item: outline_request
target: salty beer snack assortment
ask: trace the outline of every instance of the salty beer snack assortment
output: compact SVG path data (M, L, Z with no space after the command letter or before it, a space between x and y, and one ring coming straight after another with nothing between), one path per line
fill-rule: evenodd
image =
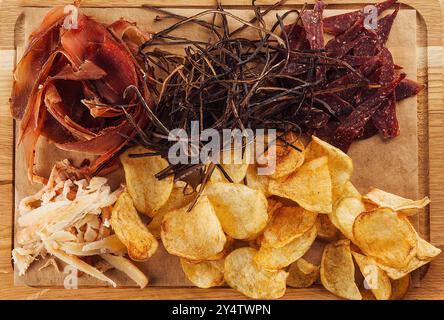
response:
M263 17L286 2L281 1L263 11L253 4L254 20L245 21L224 10L222 5L189 18L146 6L180 21L168 28L151 36L123 19L105 26L84 15L79 15L79 29L65 30L63 8L54 8L31 36L28 48L15 71L11 105L12 115L21 121L19 142L24 146L30 179L45 184L39 192L21 200L18 209L16 244L12 254L16 268L22 276L36 259L49 258L43 267L57 267L60 261L113 286L116 282L105 273L112 268L121 271L143 289L150 280L132 263L149 260L161 246L179 259L184 274L197 287L208 288L227 285L253 299L276 299L284 296L287 287L306 288L320 282L330 292L345 299L401 299L408 291L411 272L432 261L442 251L420 237L408 219L431 202L428 198L411 200L374 188L362 196L352 183L353 161L345 152L353 141L380 133L384 139L399 135L395 102L417 94L423 87L401 74L385 44L399 9L379 19L376 30L366 29L362 10L323 19L324 2L316 1L312 10L305 6L299 11L291 10L279 17L272 28L267 29ZM276 160L276 168L268 175L258 175L259 163L248 163L249 149L246 145L242 163L200 163L196 165L171 165L167 159L169 129L188 128L192 120L198 120L204 128L253 128L278 129L278 140L259 156ZM35 149L41 135L65 151L97 154L97 160L75 169L67 160L56 163L48 180L34 173ZM213 32L215 43L177 38L169 33L186 23L194 23ZM106 178L96 176L117 169L119 161L126 175L121 187L113 191ZM157 48L167 43L189 45L183 57ZM259 41L234 36L251 27L259 33ZM310 258L310 249L323 245L322 258L318 262ZM380 15L397 1L388 0L375 6ZM227 18L241 22L242 26L230 33ZM297 18L285 26L283 21L296 12ZM200 19L207 15L214 15L213 24ZM324 32L335 36L324 44ZM222 25L214 24L218 15Z

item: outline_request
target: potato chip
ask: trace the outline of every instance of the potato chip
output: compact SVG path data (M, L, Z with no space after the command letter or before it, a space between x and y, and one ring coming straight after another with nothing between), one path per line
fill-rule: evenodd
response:
M416 255L419 260L424 260L429 261L437 256L441 253L441 249L439 249L417 235L417 253Z
M362 298L361 294L355 282L355 269L351 253L349 240L340 240L335 243L327 244L324 250L321 262L320 273L321 282L327 290L340 297L352 300L361 300Z
M312 264L301 258L295 262L291 264L288 271L289 275L287 279L287 285L291 287L298 288L307 288L311 286L316 282L319 277L319 273L320 267Z
M312 226L312 228L302 235L300 237L296 238L286 245L282 247L278 248L273 248L261 246L254 259L257 264L261 267L268 270L275 270L283 268L289 265L295 261L301 258L310 248L316 238L316 226Z
M306 156L306 162L324 156L328 156L328 167L330 172L332 189L333 199L338 199L343 192L343 189L346 182L349 181L353 172L353 165L352 160L349 156L339 149L316 137L317 136L312 136L312 140L307 147Z
M347 181L344 185L341 196L339 200L340 200L347 197L352 197L356 198L361 199L362 196L361 195L354 185L353 185L351 181Z
M372 291L364 288L360 288L360 292L362 297L362 300L368 300L372 301L377 300L377 299Z
M180 259L181 263L182 269L188 279L195 285L200 288L209 288L219 286L224 283L224 259L213 261L203 261L198 263L190 262L185 259Z
M166 214L161 225L161 239L166 249L170 254L193 260L205 260L221 252L224 248L226 242L226 238L215 211L207 196L201 196L192 210L188 212L187 207L171 211Z
M224 274L225 280L230 287L253 299L277 299L283 296L286 290L286 281L288 274L287 272L281 270L275 271L269 271L259 268L256 264L253 259L257 252L254 248L244 247L233 251L225 258Z
M127 188L129 193L133 199L135 207L139 212L152 217L155 211L161 208L168 200L173 188L173 176L160 180L154 176L168 166L168 162L159 156L150 156L139 158L130 158L129 154L141 154L151 152L143 147L137 146L129 149L120 156L125 173Z
M431 244L421 238L416 234L417 239L416 254L409 262L405 267L399 268L394 268L378 262L378 266L385 271L392 280L397 280L406 276L413 271L421 267L430 262L437 256L441 253L440 249L435 247Z
M319 238L326 241L332 242L337 240L339 236L339 232L337 228L334 226L329 217L329 215L322 215L322 214L317 216L316 221L317 234L318 238Z
M268 214L270 220L278 210L284 206L283 203L273 197L269 197L267 200L268 204Z
M247 145L243 150L231 149L231 154L229 157L223 153L222 153L220 162L222 167L234 183L242 183L247 173L248 168L250 163L251 149L251 145ZM221 181L227 181L221 172ZM239 154L243 157L236 158L235 154L238 152L239 150Z
M382 208L372 211L361 213L355 220L353 227L353 236L355 244L367 255L374 257L380 262L388 266L395 268L402 268L408 265L409 261L416 255L416 232L409 222L407 218L394 212L390 209L386 208Z
M166 213L178 209L183 208L189 205L196 195L196 193L190 193L192 192L186 193L190 190L184 190L184 187L175 186L173 189L169 199L160 209L156 211L154 216L150 223L148 224L148 228L153 235L158 239L160 239L161 224Z
M302 235L312 228L316 221L317 214L299 207L282 207L276 210L271 220L263 232L263 237L261 245L265 247L279 248L286 245L296 238Z
M235 239L247 239L257 236L265 227L268 221L268 216L267 209L268 205L267 200L261 192L250 188L242 184L226 183L219 182L208 184L204 192L208 197L211 202L222 225L223 229L227 234Z
M297 203L307 210L320 213L330 213L332 210L332 188L330 175L328 167L328 158L324 156L303 164L303 165L290 175L282 179L270 180L269 187L269 192L274 195L289 199Z
M365 211L364 205L360 199L347 197L342 199L337 205L334 211L329 215L333 224L349 239L353 241L354 240L353 231L353 227L355 220L361 213Z
M351 252L361 272L364 277L367 287L371 289L377 300L389 300L391 295L391 283L389 278L385 272L378 267L374 259L365 256L355 252Z
M304 163L304 158L305 148L302 142L300 141L295 133L290 132L267 148L269 149L260 157L268 160L260 159L259 163L271 163L272 161L275 163L275 167L273 171L269 176L273 179L282 178L292 173Z
M408 275L408 274L430 262L430 259L429 261L425 260L419 260L415 255L408 263L408 265L403 268L399 268L399 269L388 266L378 262L377 263L380 268L386 272L389 277L393 280L397 280Z
M258 170L257 166L252 164L248 166L246 177L246 182L247 186L251 188L262 192L265 196L269 196L270 194L268 190L269 184L270 179L268 175L259 175L257 170Z
M392 292L390 299L391 300L400 300L404 298L408 291L410 286L410 282L411 278L409 274L397 280L391 280Z
M369 192L363 196L364 200L372 203L380 207L384 207L392 209L394 211L401 212L407 215L413 215L417 213L418 209L424 208L426 206L430 203L430 199L427 196L420 200L413 200L404 198L381 190L376 188L372 188Z
M193 260L187 259L188 262L193 263L200 263L206 261L215 261L220 260L224 258L232 251L234 247L235 241L234 239L228 236L226 236L226 242L222 251L213 256L212 256L205 260Z
M113 229L119 239L127 248L129 257L136 261L144 261L150 258L156 251L158 247L158 243L154 236L149 231L139 216L134 206L132 198L127 192L123 192L119 197L113 209L110 222Z

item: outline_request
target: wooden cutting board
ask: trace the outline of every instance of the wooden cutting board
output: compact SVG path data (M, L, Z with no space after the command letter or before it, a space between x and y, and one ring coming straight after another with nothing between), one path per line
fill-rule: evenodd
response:
M418 99L414 98L404 102L398 107L402 133L400 137L385 144L378 137L356 144L351 151L355 166L354 181L363 192L372 185L409 197L416 197L429 192L431 186L427 171L431 169L428 165L429 151L426 145L432 141L427 133L428 123L427 110L433 107L430 97L434 82L430 77L430 48L426 49L431 34L424 20L417 16L417 10L405 7L400 12L388 45L395 57L395 62L404 66L409 77L414 79L417 73L420 82L429 79L429 91L422 94ZM152 285L169 286L185 286L189 284L183 277L175 259L160 252L158 256L143 267L151 277ZM83 10L101 22L111 22L122 16L138 22L141 27L148 30L162 29L165 25L152 22L155 15L144 10L131 8L89 9ZM45 8L21 8L24 14L17 25L15 34L18 57L24 47L26 35L41 22ZM16 171L15 181L17 200L32 191L27 182L20 150L16 154ZM52 273L45 274L46 272L31 272L25 279L26 284L38 286L51 286L60 284L60 279ZM47 171L53 161L64 157L63 153L47 153L52 148L43 143L40 150L43 154L53 154L40 170ZM427 211L423 219L417 220L417 225L426 238L430 237L431 220ZM189 15L193 13L194 9L180 9L180 14ZM101 283L84 279L84 285L95 286ZM334 10L328 10L327 14L338 13ZM198 1L190 4L203 4ZM121 284L127 285L123 278ZM190 29L190 35L196 32ZM248 14L244 10L241 14ZM436 201L432 194L432 201ZM443 212L435 212L439 215Z

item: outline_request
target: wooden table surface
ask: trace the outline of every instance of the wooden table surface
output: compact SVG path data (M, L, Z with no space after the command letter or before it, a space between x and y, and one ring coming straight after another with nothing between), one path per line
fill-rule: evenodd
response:
M0 86L0 299L175 299L244 299L244 296L230 289L169 288L125 289L114 289L108 288L68 290L55 288L35 288L14 286L11 256L13 213L13 176L14 124L9 112L8 100L10 95L10 86ZM429 163L430 183L432 200L435 193L439 199L444 199L444 188L440 187L444 180L444 108L442 102L442 49L442 17L439 9L444 0L407 0L402 2L411 4L420 3L424 11L420 14L439 15L438 22L429 27L437 29L433 32L441 36L429 39L429 60L435 55L439 58L429 61L429 68L433 69L430 75L439 75L437 89L429 88L429 95L435 93L439 100L434 102L434 107L429 108L429 136L433 137L430 143ZM50 6L58 4L67 4L73 1L41 0L0 0L0 33L3 37L0 41L0 82L12 82L11 74L15 61L14 28L16 20L20 13L20 6ZM444 254L441 254L431 265L419 287L410 289L407 299L444 299ZM82 6L139 6L145 3L166 6L177 5L177 0L130 0L110 0L106 1L96 0L83 0ZM432 233L432 242L444 251L444 201L440 201L434 204L438 214L431 218L436 233ZM326 293L325 289L316 287L303 291L288 288L285 299L336 299L333 295ZM207 4L213 0L195 0L186 2L198 5ZM373 2L363 0L349 1L329 0L328 3ZM250 0L227 1L249 4ZM262 0L257 3L273 3L274 1Z

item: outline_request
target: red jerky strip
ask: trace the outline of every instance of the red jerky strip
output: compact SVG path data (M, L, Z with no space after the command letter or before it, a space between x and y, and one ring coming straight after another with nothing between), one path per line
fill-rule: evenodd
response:
M365 36L363 36L353 49L353 54L356 56L363 56L365 55L372 56L376 55L379 51L381 46L380 45L380 41L378 36L376 33L367 31Z
M347 31L340 35L330 40L325 47L325 48L329 56L338 58L342 57L347 54L350 50L354 48L361 39L361 32L363 28L363 19L361 18L356 21Z
M331 139L331 143L345 152L348 150L352 142L363 135L366 125L374 114L389 95L393 93L398 84L405 78L405 74L401 74L401 76L388 85L377 90L375 94L360 105L342 122Z
M351 66L354 67L358 67L364 64L369 61L372 57L367 55L359 56L345 55L342 59L343 61L347 63Z
M396 103L394 94L390 99L384 102L380 109L377 110L372 117L372 122L375 126L385 139L393 138L399 135L399 125L396 114Z
M285 30L287 33L290 49L293 51L310 49L310 44L306 38L306 34L304 28L301 26L297 24L291 24L293 25L289 25L285 26Z
M390 83L394 80L395 76L395 72L393 59L392 55L388 49L384 48L379 54L380 62L380 66L371 74L367 76L373 83L382 85L386 85ZM365 100L372 96L377 89L366 88L356 94L355 99L355 104L361 104Z
M344 76L326 85L326 89L330 89L342 87L353 84L359 83L361 80L358 75L350 72ZM364 77L368 77L380 66L381 62L380 56L373 56L364 64L360 66L358 70ZM338 96L344 100L349 101L353 101L353 97L358 89L348 89L337 93Z
M365 31L366 34L356 46L354 49L354 55L358 56L365 55L374 55L378 53L387 41L394 21L398 13L400 7L399 4L393 13L382 18L378 20L378 27L376 31L370 30Z
M335 94L325 94L318 96L318 98L323 101L327 104L329 105L330 109L335 117L341 120L342 119L351 113L353 109L352 105Z
M417 95L420 91L424 89L424 85L421 85L414 81L409 79L405 79L395 88L396 101L398 101Z
M316 0L313 10L309 10L304 12L301 17L304 27L306 33L306 37L310 44L311 49L315 50L324 49L324 39L322 18L323 14L323 9L327 6L320 0Z
M377 34L379 38L379 40L381 44L385 44L387 41L395 19L399 11L400 7L399 5L398 5L393 13L384 17L380 19L379 18L378 25Z
M351 27L359 18L363 16L363 10L359 10L353 12L347 13L325 18L323 21L324 25L324 32L335 35L341 34ZM387 1L379 3L375 5L377 9L379 14L386 10L394 4L398 0L387 0Z

